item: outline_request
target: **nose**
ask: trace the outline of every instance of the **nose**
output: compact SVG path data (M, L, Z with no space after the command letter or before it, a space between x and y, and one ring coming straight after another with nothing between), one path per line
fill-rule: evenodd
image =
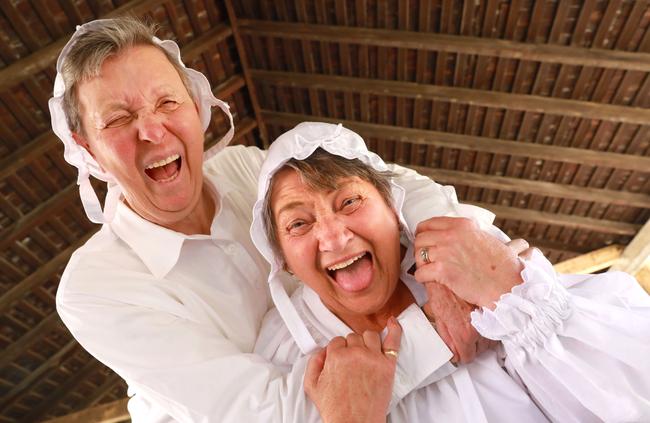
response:
M319 245L319 251L323 252L330 251L340 251L344 249L348 241L352 238L353 234L348 228L346 224L337 216L331 216L320 220L322 221L316 223L316 235Z
M147 112L137 118L138 132L139 139L156 144L163 142L166 132L165 126L163 124L163 117L159 116L156 113Z

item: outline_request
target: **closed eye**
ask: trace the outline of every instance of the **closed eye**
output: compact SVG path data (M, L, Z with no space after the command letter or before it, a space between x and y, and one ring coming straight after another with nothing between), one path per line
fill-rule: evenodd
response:
M122 126L128 124L132 119L132 115L123 115L116 117L109 120L105 125L106 128L113 128Z
M287 226L287 232L291 235L301 235L307 232L309 227L308 223L302 220L296 220L292 222Z

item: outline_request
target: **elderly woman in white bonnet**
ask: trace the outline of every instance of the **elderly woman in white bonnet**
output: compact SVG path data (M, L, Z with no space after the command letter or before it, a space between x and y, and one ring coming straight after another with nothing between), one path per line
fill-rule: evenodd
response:
M315 351L321 359L334 353L342 345L383 350L387 360L397 360L397 375L415 365L418 389L379 413L388 413L390 422L533 422L650 421L650 366L646 357L650 350L650 301L630 276L622 273L559 276L537 249L526 259L520 259L489 234L491 216L481 209L460 206L451 198L439 210L446 215L419 227L417 241L402 214L404 192L379 157L367 150L360 136L338 125L306 122L283 134L272 144L258 180L258 194L251 234L258 249L272 265L269 281L277 309L267 314L255 350L280 365L288 365ZM473 362L456 366L447 362L452 356L422 309L441 289L425 289L443 283L453 294L477 309L472 314L472 324L482 335L497 342L494 349L486 351ZM486 262L475 253L492 256L491 263L516 269L517 279L489 277L495 269L483 268L486 278L448 280L447 266L461 266L474 273ZM466 231L473 247L456 247L439 235L456 224ZM395 316L404 329L399 354L390 338ZM305 387L308 395L318 393L319 387L307 368ZM371 407L382 402L368 386L364 398ZM318 414L305 407L301 422L318 421ZM288 299L285 288L292 278L302 283ZM376 333L388 328L384 345ZM418 269L414 276L409 271L416 256Z

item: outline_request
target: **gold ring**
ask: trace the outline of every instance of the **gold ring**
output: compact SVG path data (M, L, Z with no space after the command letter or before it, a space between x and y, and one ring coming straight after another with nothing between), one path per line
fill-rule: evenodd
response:
M398 351L391 349L387 349L383 351L386 356L390 356L395 357L396 360L398 357Z
M425 264L427 264L431 263L431 262L428 255L428 248L426 247L422 247L424 248L421 248L419 253L422 260Z

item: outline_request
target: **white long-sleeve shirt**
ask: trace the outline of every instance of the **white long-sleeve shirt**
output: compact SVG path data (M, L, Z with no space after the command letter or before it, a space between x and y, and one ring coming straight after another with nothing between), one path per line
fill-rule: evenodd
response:
M501 297L494 311L485 310L472 312L472 323L483 336L501 341L497 349L483 354L472 363L454 368L449 363L426 375L425 368L420 369L420 387L406 396L391 409L389 420L393 422L545 422L650 422L650 298L630 275L619 272L596 275L556 275L551 265L538 251L522 270L523 283ZM335 336L344 336L353 331L325 307L313 290L302 285L292 296L292 301L315 340L323 347ZM277 312L272 310L265 318L255 351L279 365L287 365L302 359L300 351ZM413 304L397 318L405 328L402 350L413 350L412 341L419 344L418 351L428 344L435 351L438 337L419 307ZM429 356L399 352L398 367L412 366L414 361L428 369ZM319 415L310 409L296 421L305 422L320 421ZM408 336L408 330L417 330L417 335Z
M219 208L212 223L210 235L186 235L166 229L143 219L123 204L119 205L115 218L74 253L61 279L56 301L58 313L72 334L86 350L125 379L135 396L129 405L134 421L225 422L274 421L299 422L306 409L315 412L313 404L305 400L302 381L307 358L300 358L290 366L278 366L252 353L262 320L271 305L267 283L268 265L251 243L249 234L258 173L265 154L260 149L236 146L227 148L204 164L205 182L219 201ZM448 208L448 203L456 200L452 191L410 171L394 169L405 173L397 180L406 188L405 217L409 225L415 225L422 216L412 210L427 209L432 215ZM393 399L395 403L422 383L418 376L434 370L448 359L446 348L438 344L436 357L422 372L417 363L399 368ZM413 356L422 353L414 343Z

